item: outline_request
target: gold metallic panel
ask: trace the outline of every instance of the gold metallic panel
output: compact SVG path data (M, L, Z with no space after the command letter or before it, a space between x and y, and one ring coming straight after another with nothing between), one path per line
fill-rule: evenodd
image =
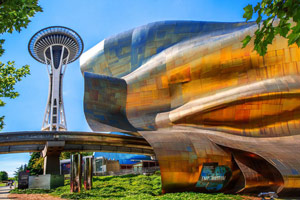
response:
M300 126L300 49L295 45L288 46L287 40L276 36L273 44L268 46L268 53L263 57L252 51L253 43L242 49L241 41L248 34L252 35L258 27L253 23L228 23L177 21L167 21L152 23L117 35L103 41L82 55L81 68L85 78L85 113L89 124L94 131L120 130L145 137L153 148L159 161L162 174L163 191L168 192L178 191L235 192L256 193L262 190L271 190L285 194L294 194L300 190L300 149L299 144Z

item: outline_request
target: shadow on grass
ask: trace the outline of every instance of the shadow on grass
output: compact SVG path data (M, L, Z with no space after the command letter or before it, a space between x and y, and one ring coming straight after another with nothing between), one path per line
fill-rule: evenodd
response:
M55 190L51 189L53 190L39 189L14 189L10 190L10 193L15 194L46 194L51 193Z
M68 199L77 200L82 199L99 198L108 198L113 199L118 198L125 197L125 195L115 194L108 194L110 195L102 194L98 195L100 194L83 193L79 193L81 194L75 193L77 194L73 193L75 194L64 194L60 195L61 198Z
M109 181L115 179L124 178L126 178L124 179L138 176L140 175L130 174L126 174L128 175L115 176L101 177L94 177L95 180L105 181Z

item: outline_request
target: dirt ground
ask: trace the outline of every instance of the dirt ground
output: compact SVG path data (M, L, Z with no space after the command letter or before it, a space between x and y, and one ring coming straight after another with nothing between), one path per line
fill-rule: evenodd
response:
M8 199L23 200L67 200L58 197L54 197L50 195L46 194L9 194L8 197ZM261 198L255 197L243 196L244 199L242 200L261 200ZM300 199L296 198L287 199L283 198L285 199L276 199L279 200L300 200Z
M261 198L255 197L245 196L241 196L245 199L243 200L261 200Z
M63 200L63 199L58 197L54 197L50 195L46 194L9 194L8 198L10 199L21 200Z
M9 197L9 199L22 200L66 200L58 197L54 197L50 195L46 194L10 194ZM250 197L246 196L248 197L244 197L244 200L261 200L261 198L255 197Z
M66 200L58 197L54 197L50 195L46 194L11 194L7 197L9 197L9 199L22 200ZM244 200L261 200L261 198L255 197L244 197Z

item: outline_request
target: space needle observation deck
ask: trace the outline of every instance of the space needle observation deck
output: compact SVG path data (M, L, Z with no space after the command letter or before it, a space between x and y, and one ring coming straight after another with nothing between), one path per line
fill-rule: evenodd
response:
M47 68L49 76L49 91L47 103L42 128L42 130L53 131L58 131L67 130L67 127L65 114L63 101L62 90L63 78L67 65L68 64L76 60L81 54L83 50L84 45L82 40L80 36L74 31L72 29L60 26L52 26L43 29L34 34L30 40L28 45L28 49L32 57L39 62L47 65Z

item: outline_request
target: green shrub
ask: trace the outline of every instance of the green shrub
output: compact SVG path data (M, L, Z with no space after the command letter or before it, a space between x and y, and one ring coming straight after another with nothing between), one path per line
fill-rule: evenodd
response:
M70 191L69 180L65 180L65 186L59 187L53 190L21 190L15 189L10 192L13 193L24 193L29 194L44 193L48 193L52 195L67 199L84 200L94 200L98 199L102 200L106 199L133 200L183 200L181 199L190 200L242 200L243 198L237 195L226 195L221 193L213 194L195 193L191 192L175 193L171 193L162 195L161 186L161 178L160 173L156 173L150 176L140 175L109 176L93 177L93 189L88 191L84 191L84 190L80 193L75 193L71 194Z

